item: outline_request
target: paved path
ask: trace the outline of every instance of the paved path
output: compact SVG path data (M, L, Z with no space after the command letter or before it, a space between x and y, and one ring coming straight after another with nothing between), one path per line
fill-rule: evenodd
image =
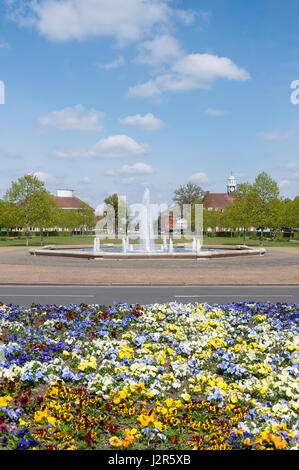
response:
M68 258L33 256L28 253L28 249L10 247L8 248L0 248L0 284L85 285L111 285L115 284L130 285L170 285L195 285L199 286L212 285L299 285L299 248L294 247L280 248L269 248L264 256L258 256L209 260L125 260L121 261L113 260L85 260Z
M209 304L225 304L231 302L284 302L290 304L299 304L299 286L216 286L194 287L172 286L163 287L159 286L146 287L136 286L119 286L115 287L101 286L78 286L74 287L60 286L31 286L0 286L0 302L7 304L16 304L28 307L33 303L54 305L67 305L71 303L79 303L107 305L112 305L114 301L121 302L147 304L175 301L186 304L188 303L205 302Z

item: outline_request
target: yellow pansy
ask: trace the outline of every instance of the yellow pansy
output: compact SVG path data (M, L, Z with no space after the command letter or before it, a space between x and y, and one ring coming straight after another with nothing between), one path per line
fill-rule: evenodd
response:
M164 404L165 403L167 407L171 407L173 403L174 400L171 398L167 398L169 399L164 400Z
M52 416L47 416L47 418L48 422L54 426L57 424L58 424L59 421L54 417Z
M40 422L43 418L47 416L47 411L36 411L34 415L34 417L35 421Z
M3 396L5 397L0 397L0 406L5 407L7 406L9 402L13 400L13 398L9 396Z
M118 438L115 436L113 436L113 437L109 439L110 446L111 445L115 447L118 447L122 445L122 441Z
M153 415L149 416L147 415L141 414L138 419L138 420L141 424L143 428L144 427L149 426L147 425L155 420L155 416Z
M189 401L191 400L191 396L187 393L183 393L185 394L181 394L181 397L184 399L182 400Z
M161 432L163 428L163 425L161 421L154 421L154 426L157 427Z
M119 394L119 398L121 399L125 399L128 395L128 393L126 389L124 389L120 391Z
M239 400L238 399L237 395L233 392L231 394L230 392L230 397L229 397L231 402L234 403L235 403Z

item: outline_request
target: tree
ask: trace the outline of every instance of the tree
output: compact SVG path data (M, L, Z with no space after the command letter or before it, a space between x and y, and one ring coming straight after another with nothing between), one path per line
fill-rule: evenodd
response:
M253 186L254 188L257 192L261 200L264 204L268 203L279 197L280 190L278 184L265 172L261 172L256 178L254 183Z
M192 183L188 183L184 185L182 185L177 189L174 192L174 194L173 201L178 204L182 209L184 204L185 205L189 204L193 205L196 203L202 203L204 199L205 195L205 193L203 189L198 185Z
M230 226L236 228L241 228L243 235L243 245L246 241L247 230L249 226L253 224L254 216L254 210L255 210L257 194L249 183L243 183L238 185L236 191L233 203L226 207L224 211L224 222L226 226Z
M282 222L281 226L282 228L286 228L291 230L291 238L293 235L294 229L299 229L299 196L298 196L293 199L295 200L288 199L284 200L284 202L281 215Z
M263 233L265 228L271 225L271 218L275 217L276 206L272 203L276 199L278 199L280 191L277 183L273 180L270 177L267 173L263 172L257 176L250 192L251 192L252 197L255 201L254 214L254 222L256 226L260 228L260 244L263 245Z
M32 215L31 223L35 226L40 228L40 244L43 245L43 233L45 228L52 227L56 225L58 221L58 205L55 200L50 195L46 190L42 190L35 193L32 197L32 203L34 207L34 211Z
M299 229L299 196L296 196L293 201L292 204L291 208L291 212L292 228L296 228Z
M0 228L6 228L7 234L9 230L10 229L18 226L18 217L17 208L15 204L2 200L0 200Z
M266 221L268 227L272 229L275 238L275 232L280 231L284 228L289 228L285 226L285 216L284 218L285 207L287 203L286 201L280 198L275 198L268 203L267 212L267 216Z
M78 210L79 219L79 225L82 231L82 233L87 230L88 227L94 227L95 225L95 217L94 210L87 204L83 202L82 202Z
M26 246L29 246L29 241L30 227L42 227L46 219L51 217L52 210L52 206L49 201L51 197L45 188L44 183L33 175L25 175L24 177L20 177L17 181L12 183L5 196L6 201L16 204L19 222L18 225L25 228L26 236Z
M128 208L127 208L124 200L120 198L119 197L117 193L115 193L110 196L104 199L104 203L108 206L112 207L114 212L115 224L115 232L117 236L120 229L119 224L121 221L121 225L125 226L126 230L129 223L129 216L130 216ZM119 219L124 219L125 220L121 220Z
M81 221L80 215L77 209L68 209L70 210L63 209L59 209L58 212L58 221L57 226L58 224L60 228L65 229L69 229L73 230L80 227Z
M243 183L237 186L235 197L232 207L228 209L239 221L238 225L242 227L244 236L245 238L246 226L253 225L260 229L260 244L263 245L263 235L265 227L276 227L278 222L280 201L279 196L279 188L277 183L266 173L262 171L256 178L253 184L247 183Z
M236 227L239 227L240 222L239 221L239 210L240 210L237 204L237 202L234 202L226 207L223 212L222 222L224 227L226 228L230 228L230 232L232 238L233 232Z
M221 226L222 212L216 209L209 210L205 209L204 208L203 215L203 227L204 231L205 231L210 228L214 229Z

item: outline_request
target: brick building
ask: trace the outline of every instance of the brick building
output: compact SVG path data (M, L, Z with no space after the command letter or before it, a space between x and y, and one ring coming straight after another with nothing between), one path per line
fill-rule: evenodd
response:
M213 193L207 192L206 195L204 205L206 209L211 210L218 210L223 211L227 205L233 203L234 199L233 197L236 190L236 178L232 175L228 178L227 185L227 193Z

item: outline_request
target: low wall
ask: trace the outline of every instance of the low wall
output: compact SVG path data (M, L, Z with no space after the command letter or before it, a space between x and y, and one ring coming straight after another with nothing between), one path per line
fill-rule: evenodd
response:
M243 245L229 246L210 245L202 247L217 251L184 252L159 252L153 253L121 252L117 253L101 251L101 252L88 251L90 252L79 251L87 246L60 247L52 246L47 246L43 248L35 249L33 248L29 250L29 254L36 256L54 256L78 258L91 259L132 259L136 260L141 259L190 259L194 260L241 256L251 256L264 255L266 251L264 248L251 248Z

